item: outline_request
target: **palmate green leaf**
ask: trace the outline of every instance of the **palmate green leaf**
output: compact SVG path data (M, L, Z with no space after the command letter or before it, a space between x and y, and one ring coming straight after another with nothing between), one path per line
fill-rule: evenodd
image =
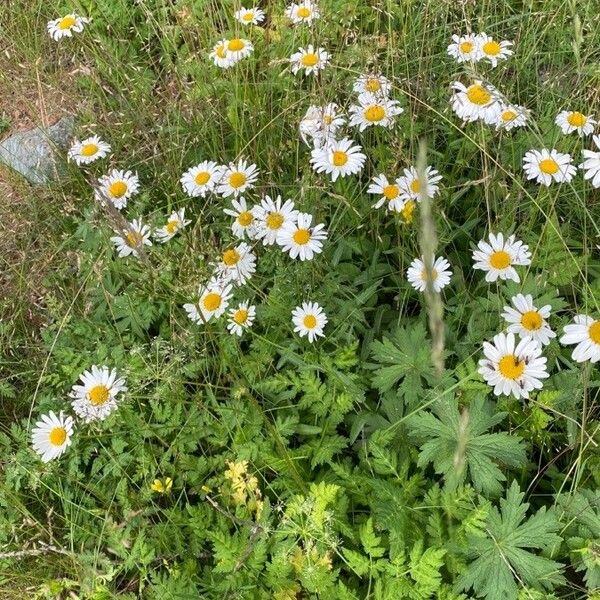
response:
M458 591L466 591L472 588L478 596L490 600L513 600L517 598L520 586L525 585L534 589L551 591L564 580L560 572L563 565L533 552L531 550L543 550L561 542L561 538L556 533L560 526L553 510L547 511L545 506L527 520L526 517L529 504L523 502L524 493L520 491L518 484L513 482L504 499L500 499L500 510L493 506L487 520L485 537L469 537L466 558L471 559L465 572L458 577L456 587Z
M482 396L478 396L471 404L467 412L461 413L456 399L439 401L432 406L432 411L423 411L409 417L406 421L411 437L420 444L420 451L418 465L422 467L432 463L436 473L443 475L448 487L453 488L462 483L468 477L472 482L475 489L489 495L498 495L502 489L500 482L505 481L505 477L498 465L517 467L526 463L525 445L521 439L505 432L487 433L488 430L502 421L507 414L501 412L495 413L492 403Z

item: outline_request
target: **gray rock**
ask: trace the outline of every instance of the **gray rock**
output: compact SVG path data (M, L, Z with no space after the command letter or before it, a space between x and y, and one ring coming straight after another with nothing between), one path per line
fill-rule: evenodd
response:
M48 128L37 128L27 131L19 132L5 139L0 142L0 161L18 172L33 184L43 185L59 179L64 170L65 156L58 153L69 147L74 132L75 120L73 116L66 116Z

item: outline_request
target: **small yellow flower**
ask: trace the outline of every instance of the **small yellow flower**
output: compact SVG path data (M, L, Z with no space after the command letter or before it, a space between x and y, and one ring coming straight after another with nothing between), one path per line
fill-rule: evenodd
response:
M416 206L416 202L413 200L408 200L405 204L403 208L400 212L401 220L406 224L411 224L414 218L414 213Z
M209 487L205 485L202 485L201 488L202 491L206 493L208 493L212 492L212 489Z
M166 477L164 480L158 479L154 480L150 487L152 491L163 494L170 493L171 489L172 489L173 481L170 477Z

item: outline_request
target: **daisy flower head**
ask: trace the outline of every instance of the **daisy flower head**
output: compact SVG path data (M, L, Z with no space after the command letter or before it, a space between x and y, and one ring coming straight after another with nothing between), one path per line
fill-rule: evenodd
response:
M294 332L298 333L301 338L307 336L310 343L313 343L317 337L324 337L323 330L328 321L327 317L323 309L318 303L312 302L303 302L301 306L297 306L292 312L292 322L294 326Z
M356 79L353 85L353 91L358 94L361 95L366 93L382 97L387 97L391 90L391 83L389 79L382 75L370 74L363 74Z
M497 117L497 113L499 98L498 92L491 85L485 84L481 80L476 80L467 87L460 82L454 82L452 87L455 91L451 99L452 110L465 122L472 122L477 120L481 120L489 124L493 124Z
M434 292L439 293L449 283L452 275L449 262L443 257L434 258L433 265L431 269L431 282ZM427 284L429 279L429 275L425 266L424 258L422 257L413 260L407 271L407 279L416 290L423 293L427 288Z
M299 211L294 208L294 203L290 198L283 202L279 194L274 201L270 196L266 195L255 208L255 215L257 223L256 232L256 239L262 240L264 246L276 244L278 235L284 227L295 224L298 217Z
M300 122L299 127L300 135L305 144L309 146L319 146L326 145L334 141L338 129L344 125L345 119L338 111L338 106L334 103L330 103L324 106L319 106L311 105Z
M582 137L593 133L597 122L593 117L584 115L583 113L576 111L561 111L556 117L555 122L560 128L563 134L568 134L576 132Z
M72 399L72 406L75 413L87 423L98 420L103 420L119 406L117 396L121 393L127 391L124 378L118 378L116 369L110 369L106 366L99 367L94 364L90 370L86 370L80 377L81 384L74 385L69 395Z
M246 237L249 239L254 239L256 232L257 222L255 217L256 207L249 209L245 199L242 195L238 200L232 198L232 208L227 208L223 209L224 213L234 218L231 229L235 237L242 240Z
M494 69L498 65L498 60L505 60L514 53L511 47L513 43L509 41L497 41L492 37L482 32L477 36L477 43L480 55L480 59L485 59L489 61Z
M358 127L361 132L367 128L373 126L379 126L389 128L393 127L395 117L403 112L398 102L377 94L365 93L358 96L358 105L352 105L349 110L350 116L349 125Z
M132 255L139 258L139 251L145 246L153 246L150 239L151 231L149 226L143 224L141 219L135 219L128 224L128 228L123 230L120 234L110 238L117 249L119 258L123 258Z
M49 34L55 42L65 37L72 37L74 33L78 33L82 32L86 24L90 22L90 18L83 17L73 13L58 18L47 23L47 29Z
M103 204L108 200L119 210L126 206L128 199L139 192L139 180L138 176L130 171L126 171L113 169L110 173L99 178L98 183L100 188L96 192L97 199Z
M226 282L230 282L239 285L243 285L249 280L256 269L256 257L247 243L243 242L235 247L229 248L223 252L221 259L216 265L215 275Z
M187 170L179 180L185 193L190 197L206 197L206 195L214 190L221 177L223 167L219 165L214 161L204 161Z
M329 61L329 53L320 47L315 49L312 44L309 44L306 49L301 47L299 48L298 52L291 55L290 60L292 73L296 74L303 69L305 75L309 75L325 68L325 67Z
M251 41L243 38L233 38L226 41L226 54L230 61L234 64L247 57L252 53L254 49Z
M99 136L95 135L80 141L75 141L68 152L68 160L73 160L79 166L91 163L99 159L105 158L111 151L111 146L107 143L101 140Z
M572 157L566 153L561 153L554 149L550 150L546 149L540 150L531 150L525 153L523 160L523 167L528 180L534 180L541 185L548 186L553 182L561 183L571 181L577 171L576 166L572 164Z
M598 151L584 149L582 152L584 160L580 167L584 172L584 180L590 180L591 185L595 188L600 188L600 152ZM594 144L599 151L600 149L600 135L594 135L592 139Z
M311 226L313 216L306 213L298 213L296 221L288 223L280 229L277 238L277 244L281 246L283 251L288 253L292 259L298 258L302 261L313 259L314 255L322 252L322 241L327 238L327 232L323 223Z
M166 224L155 231L155 236L161 244L169 241L180 231L190 224L192 220L185 220L185 208L181 208L180 210L172 212Z
M470 62L478 62L482 57L480 46L478 42L477 36L473 34L469 34L461 36L454 34L452 37L452 42L447 48L447 53L459 63Z
M316 20L320 18L320 13L317 4L309 0L303 0L302 2L294 3L287 7L285 13L288 18L291 19L294 24L299 24L303 23L311 25Z
M325 147L314 148L311 152L311 157L310 162L317 173L324 172L329 175L334 183L338 177L344 177L358 173L362 170L367 156L361 152L362 147L348 138L343 139L335 141Z
M258 177L259 171L255 164L248 164L248 161L241 159L237 163L231 162L228 166L224 167L217 187L217 192L224 198L231 196L237 197L253 187Z
M495 234L489 233L489 242L482 240L478 242L478 250L473 251L474 269L486 271L485 281L493 282L499 279L504 280L512 280L519 283L520 279L514 266L522 266L531 264L531 254L527 246L520 241L515 239L515 235L511 235L505 241L503 233Z
M401 184L401 178L397 178L392 184L384 174L381 174L372 178L372 182L367 190L367 193L379 196L377 200L372 206L372 208L379 208L386 205L387 209L393 211L400 211L404 206L405 201L402 195Z
M495 125L497 130L502 129L507 130L511 130L515 128L526 126L529 115L529 111L525 108L521 106L509 104L501 104L498 108Z
M235 63L227 49L228 45L228 40L224 38L219 41L213 46L212 50L209 55L215 65L216 66L225 69L232 67Z
M265 20L265 12L261 9L256 7L250 8L243 8L236 11L234 15L237 20L244 25L257 25Z
M404 174L399 180L401 191L404 199L410 199L420 201L423 193L429 198L433 198L438 194L439 190L438 184L442 178L438 171L431 166L427 167L424 174L424 182L419 178L418 173L415 167L411 166L403 170Z
M32 430L32 446L35 452L40 455L42 461L46 463L61 456L66 450L71 443L71 437L73 433L73 418L69 416L65 417L62 412L57 416L54 412L50 411L47 415L43 415Z
M551 312L551 305L546 305L538 309L534 305L532 295L517 294L511 298L512 306L505 306L502 316L508 324L507 332L511 333L518 334L521 339L532 339L543 345L548 345L551 339L556 337L556 333L552 331L547 322Z
M198 304L185 304L183 307L190 319L197 323L203 323L208 321L213 318L218 318L225 312L228 307L232 292L232 285L223 283L213 279L205 286L200 288Z
M232 308L229 310L227 328L232 335L242 336L245 330L251 327L254 321L256 313L256 307L252 305L250 307L247 301L246 301L239 304L236 308Z
M577 345L573 351L572 358L577 362L583 362L588 360L593 363L600 361L600 319L596 320L587 315L580 314L574 317L574 323L564 326L564 334L559 340L562 345Z
M492 343L484 341L483 348L485 358L480 360L478 371L490 386L493 386L495 396L512 395L516 398L528 398L530 392L543 387L542 380L549 376L546 367L546 358L542 356L542 346L536 341L530 338L523 339L516 344L514 333L500 333L495 336Z

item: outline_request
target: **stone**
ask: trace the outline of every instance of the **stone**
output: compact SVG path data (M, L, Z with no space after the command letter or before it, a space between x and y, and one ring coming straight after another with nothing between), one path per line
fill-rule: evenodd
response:
M10 167L21 174L32 184L43 185L60 179L65 170L65 151L70 146L75 126L75 120L73 116L67 116L62 118L53 125L47 128L37 127L27 131L18 132L0 142L0 162Z

